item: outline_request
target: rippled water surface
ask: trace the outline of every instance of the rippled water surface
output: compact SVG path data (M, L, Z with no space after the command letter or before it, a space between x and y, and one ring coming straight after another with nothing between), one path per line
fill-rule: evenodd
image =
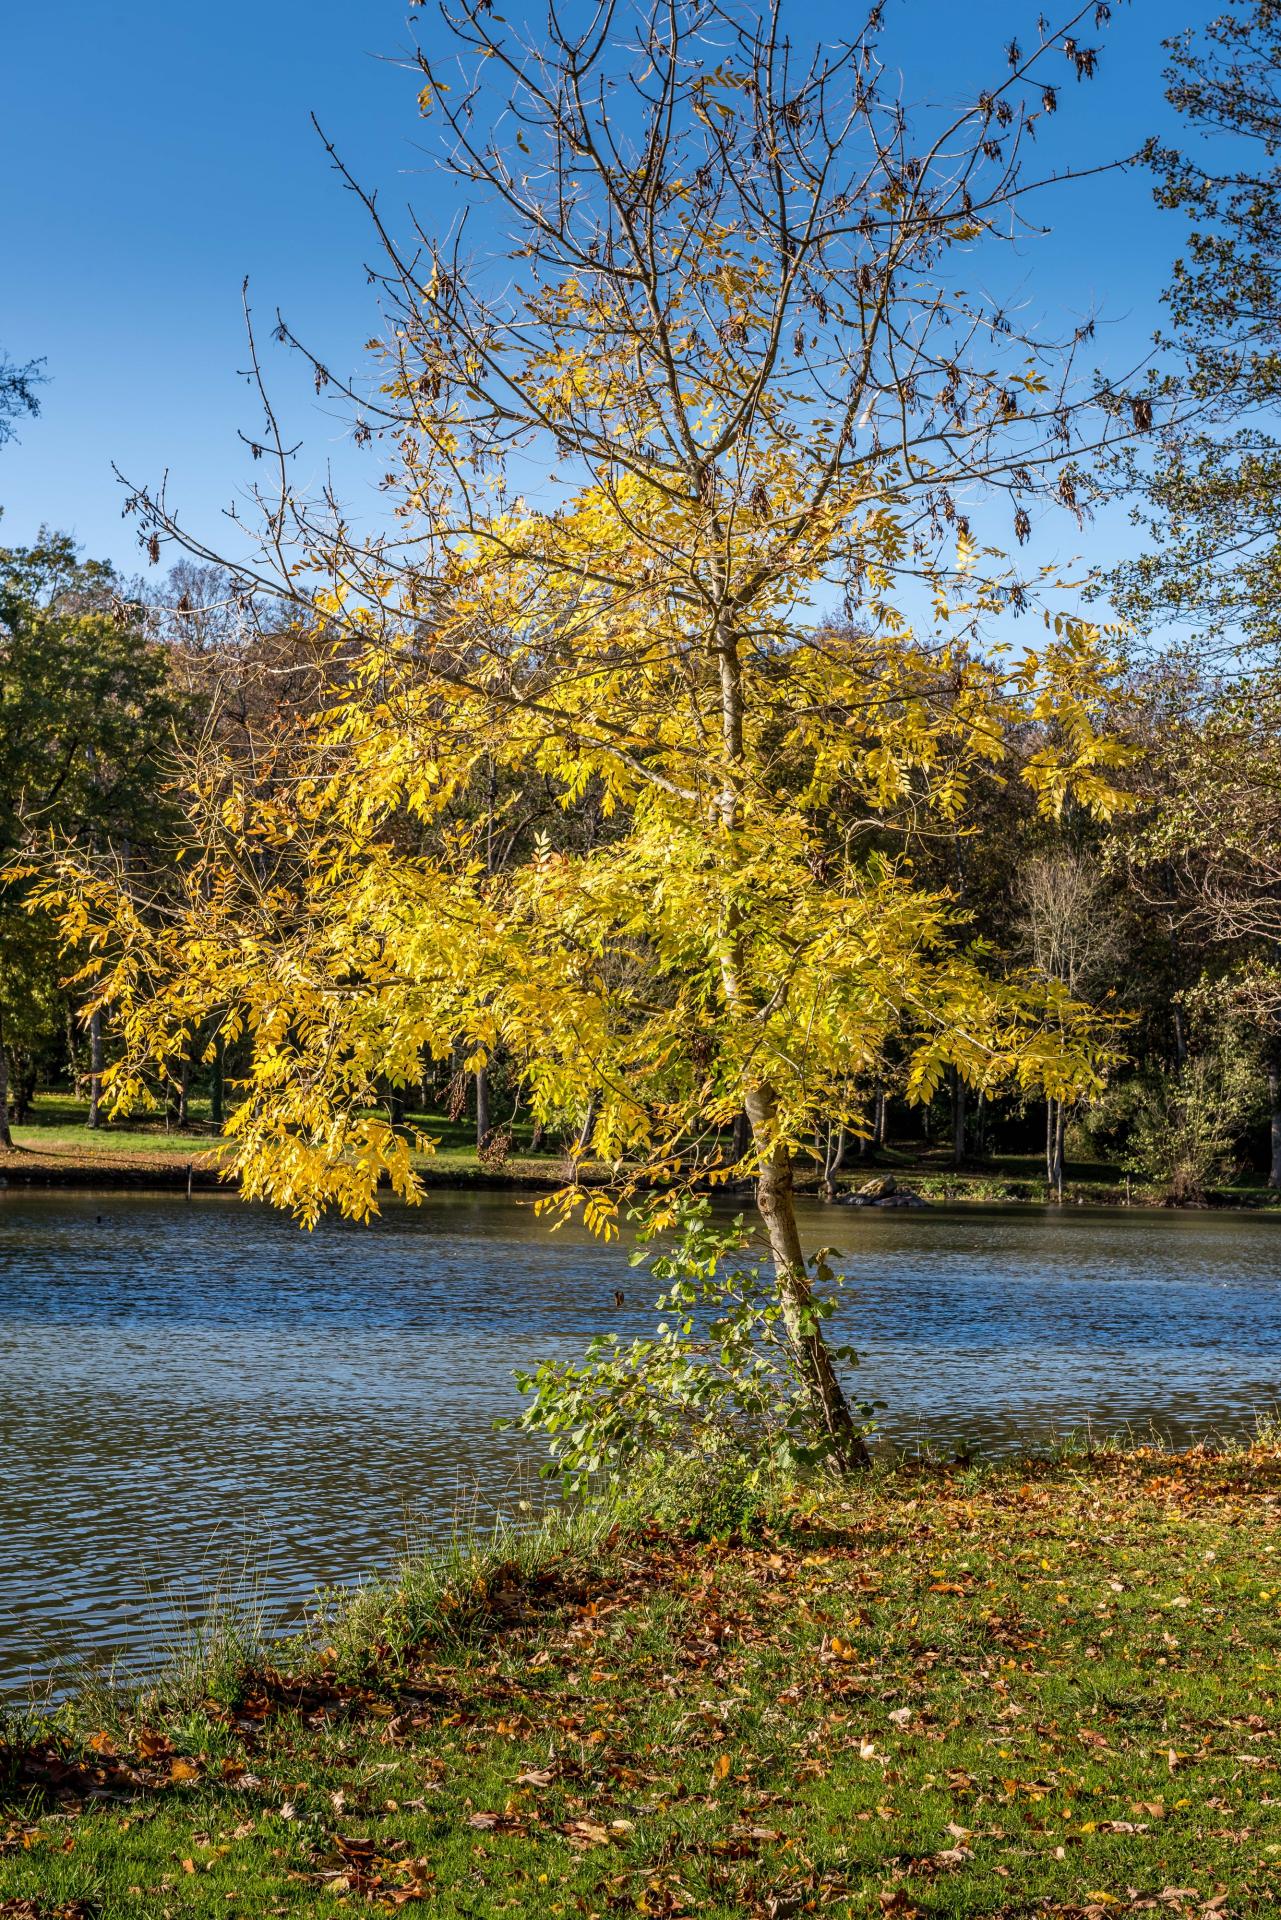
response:
M577 1351L601 1324L638 1331L649 1288L619 1251L546 1230L522 1196L439 1193L421 1210L396 1209L367 1229L329 1223L308 1236L278 1215L227 1196L181 1198L0 1193L0 1684L19 1685L69 1655L149 1657L166 1635L178 1593L198 1596L219 1563L249 1548L267 1604L283 1619L318 1585L353 1581L392 1561L407 1532L447 1528L467 1482L501 1498L519 1464L520 1443L491 1431L494 1416L514 1409L511 1368L550 1353ZM1248 1430L1281 1387L1281 1220L1237 1215L972 1209L860 1214L812 1207L804 1223L811 1244L836 1241L854 1282L848 1325L863 1354L858 1390L888 1403L881 1422L890 1437L997 1446L1091 1423L1099 1430L1154 1424L1175 1437Z

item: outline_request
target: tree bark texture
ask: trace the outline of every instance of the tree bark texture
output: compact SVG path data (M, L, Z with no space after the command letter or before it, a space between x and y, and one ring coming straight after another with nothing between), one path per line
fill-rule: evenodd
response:
M833 1444L835 1462L846 1471L863 1470L871 1464L865 1439L858 1430L819 1326L806 1327L812 1296L795 1213L793 1176L789 1154L782 1145L775 1145L762 1164L758 1178L757 1207L768 1237L784 1321L818 1420ZM745 1106L757 1141L767 1140L775 1120L773 1102L766 1088L755 1088L748 1093Z

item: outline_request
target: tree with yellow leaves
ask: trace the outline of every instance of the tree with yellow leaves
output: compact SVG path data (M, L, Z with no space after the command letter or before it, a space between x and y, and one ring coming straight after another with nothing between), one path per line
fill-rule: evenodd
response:
M1024 53L970 106L914 124L885 80L878 5L860 36L802 60L786 34L782 0L764 13L718 0L654 0L637 24L613 2L557 13L533 40L477 0L442 7L419 76L419 104L454 177L511 239L486 259L420 230L403 245L369 194L388 319L375 388L352 399L358 438L388 443L389 532L363 539L332 504L299 499L270 404L260 442L281 481L247 588L282 599L330 657L329 699L249 764L207 751L190 771L190 844L164 911L108 870L63 860L42 886L125 1039L112 1091L127 1103L144 1068L210 1020L251 1062L226 1130L243 1188L312 1218L328 1203L363 1217L383 1180L416 1196L411 1144L381 1097L464 1037L469 1070L500 1045L522 1074L536 1116L591 1106L590 1153L615 1169L612 1193L572 1189L563 1197L609 1233L621 1187L751 1175L797 1368L832 1459L856 1466L866 1453L816 1316L793 1204L792 1166L820 1117L860 1128L858 1098L892 1041L910 1055L909 1092L928 1096L947 1067L983 1090L1011 1083L1070 1099L1096 1083L1103 1035L1067 996L967 945L952 904L887 852L876 823L934 819L963 828L972 777L996 766L1028 784L1044 811L1119 806L1101 636L1048 609L1043 646L1012 649L1004 630L1037 590L979 536L983 502L1006 502L1020 540L1038 496L1073 497L1065 467L1110 421L1069 391L1071 351L1040 347L972 293L978 263L1016 229L1030 191L1018 153L1056 102L1049 60L1093 68L1071 22ZM496 768L506 791L549 782L568 813L590 798L609 828L591 842L530 836L496 869L474 797ZM190 540L160 497L139 493L145 538ZM751 1133L737 1162L725 1134L744 1110Z

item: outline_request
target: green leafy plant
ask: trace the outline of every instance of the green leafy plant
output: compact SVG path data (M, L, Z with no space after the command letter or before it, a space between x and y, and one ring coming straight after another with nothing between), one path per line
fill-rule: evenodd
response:
M1248 1060L1219 1049L1191 1057L1177 1072L1153 1076L1143 1083L1134 1107L1126 1169L1155 1184L1164 1199L1175 1205L1201 1200L1208 1188L1231 1180L1237 1168L1234 1149L1256 1091Z
M511 1425L546 1436L551 1457L544 1472L561 1476L567 1491L578 1492L643 1470L642 1481L654 1485L654 1462L664 1462L670 1482L679 1461L688 1480L692 1463L700 1463L699 1484L716 1491L714 1504L725 1507L724 1485L758 1490L770 1476L827 1465L835 1445L809 1386L795 1340L809 1338L835 1311L840 1282L824 1249L810 1262L813 1278L799 1329L790 1331L775 1286L760 1262L739 1260L747 1242L741 1215L728 1227L714 1222L706 1199L655 1203L632 1213L641 1233L631 1264L646 1264L664 1289L655 1304L658 1321L653 1334L626 1342L613 1332L595 1337L580 1362L545 1361L533 1372L515 1376L530 1402ZM837 1345L831 1349L838 1365L854 1366L858 1358L850 1347ZM675 1227L675 1243L653 1244ZM870 1422L871 1406L858 1407L859 1418Z

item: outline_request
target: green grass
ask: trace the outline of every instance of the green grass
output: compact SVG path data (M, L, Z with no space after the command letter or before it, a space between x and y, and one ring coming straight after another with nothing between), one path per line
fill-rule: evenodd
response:
M14 1728L8 1759L11 1815L0 1824L0 1899L90 1916L322 1915L418 1908L436 1915L894 1916L1266 1915L1281 1906L1281 1449L1268 1444L1222 1456L1141 1451L978 1470L901 1466L844 1496L797 1508L755 1542L713 1542L605 1527L599 1516L409 1568L396 1588L374 1590L272 1665L237 1642L158 1697L128 1703L93 1695L45 1729Z
M77 1161L91 1171L96 1162L128 1160L137 1156L181 1166L207 1155L217 1146L218 1134L210 1120L207 1100L192 1099L188 1129L167 1131L163 1114L133 1115L91 1131L85 1124L87 1105L67 1095L47 1092L37 1095L31 1121L12 1128L15 1144L30 1155ZM421 1165L454 1176L480 1173L472 1128L466 1120L452 1121L445 1116L414 1114L407 1117L439 1143L434 1154L420 1157ZM559 1151L534 1158L529 1151L529 1128L517 1129L509 1168L512 1173L553 1176L563 1157Z
M163 1115L135 1116L92 1132L83 1125L87 1108L64 1093L46 1092L37 1096L33 1122L13 1129L15 1143L29 1155L58 1163L65 1175L111 1178L110 1162L134 1162L124 1177L136 1180L141 1169L166 1161L169 1182L193 1160L199 1164L218 1143L205 1099L192 1099L190 1130L166 1132ZM840 1177L841 1186L855 1188L883 1172L895 1173L933 1202L1044 1204L1047 1193L1041 1155L995 1154L955 1170L946 1147L901 1142L860 1163L852 1154ZM415 1157L427 1175L452 1184L471 1180L559 1185L567 1163L563 1146L553 1142L536 1154L532 1150L529 1118L517 1117L509 1157L501 1167L481 1168L475 1149L473 1120L413 1111L406 1118L437 1142L435 1153ZM1126 1177L1116 1165L1097 1161L1072 1161L1066 1168L1064 1201L1073 1205L1115 1204L1127 1200ZM1258 1173L1246 1172L1212 1196L1216 1204L1275 1205L1279 1201ZM798 1188L812 1193L818 1185L818 1168L802 1159L797 1165ZM1137 1205L1150 1199L1137 1181L1129 1194ZM586 1165L581 1177L601 1177Z
M208 1119L207 1103L193 1102L189 1129L166 1132L163 1115L143 1116L91 1130L86 1126L87 1104L58 1093L42 1093L36 1096L32 1120L12 1128L15 1144L33 1154L72 1151L87 1159L100 1155L165 1154L186 1159L210 1149L217 1137Z

